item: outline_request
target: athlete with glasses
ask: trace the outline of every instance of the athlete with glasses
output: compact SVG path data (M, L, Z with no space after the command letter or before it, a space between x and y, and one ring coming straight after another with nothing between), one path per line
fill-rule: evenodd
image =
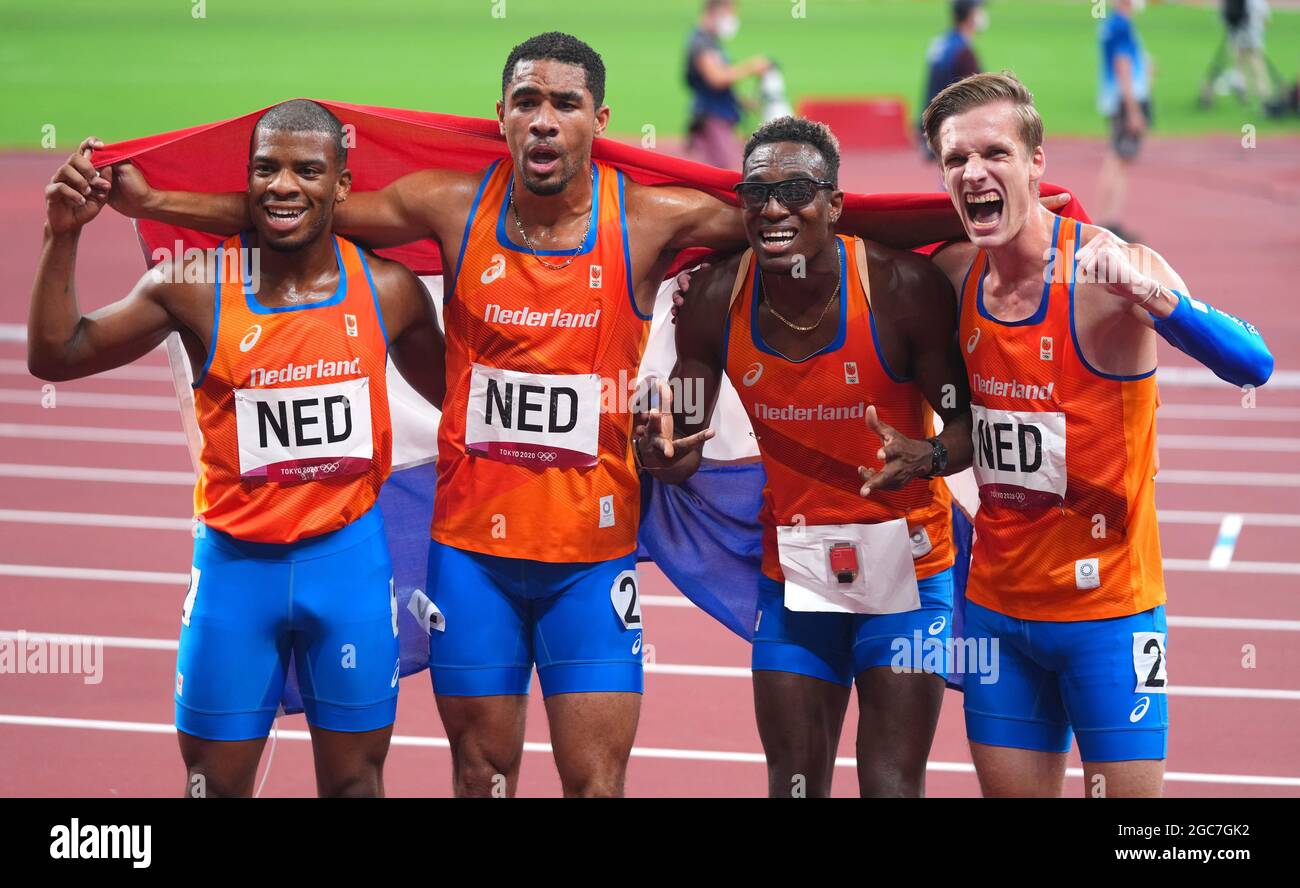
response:
M969 466L972 447L968 389L956 340L956 303L951 285L929 260L835 232L842 211L837 140L823 124L787 116L756 131L744 150L744 179L735 189L741 202L749 249L695 274L677 326L674 378L702 380L706 413L692 422L672 410L667 387L661 388L661 405L637 431L636 452L643 466L665 483L681 483L697 470L723 372L733 382L753 426L765 470L763 563L752 661L757 721L768 764L770 796L829 796L838 743L851 689L856 681L860 712L857 742L858 780L862 796L920 796L944 688L945 662L935 655L951 635L953 546L948 488L940 477ZM934 435L933 412L944 417L943 434Z

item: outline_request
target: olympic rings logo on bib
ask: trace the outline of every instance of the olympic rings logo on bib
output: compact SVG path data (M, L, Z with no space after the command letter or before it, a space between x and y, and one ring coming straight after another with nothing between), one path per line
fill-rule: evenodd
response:
M472 365L466 421L466 449L470 453L505 463L548 468L576 468L593 466L597 463L600 404L600 378L594 374L560 375L523 373L476 364Z
M982 504L1018 509L1036 509L1058 506L1064 502L1067 485L1066 454L1066 424L1064 412L1002 411L972 403L974 457L973 466Z

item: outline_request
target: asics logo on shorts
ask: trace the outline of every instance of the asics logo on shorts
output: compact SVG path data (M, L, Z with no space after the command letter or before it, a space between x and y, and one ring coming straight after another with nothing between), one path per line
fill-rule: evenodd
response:
M239 347L241 352L248 352L255 346L259 339L262 332L262 325L253 324L240 342ZM216 335L215 329L212 336Z
M1143 696L1129 715L1129 721L1134 724L1142 719L1148 710L1151 701L1149 696Z

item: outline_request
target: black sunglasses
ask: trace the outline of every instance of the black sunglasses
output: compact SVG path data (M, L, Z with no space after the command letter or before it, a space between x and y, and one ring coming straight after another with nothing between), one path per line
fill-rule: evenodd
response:
M797 210L806 206L814 200L818 191L822 189L833 189L837 186L832 182L807 178L795 178L774 182L743 181L732 187L743 207L748 210L762 209L774 194L781 204L790 210Z

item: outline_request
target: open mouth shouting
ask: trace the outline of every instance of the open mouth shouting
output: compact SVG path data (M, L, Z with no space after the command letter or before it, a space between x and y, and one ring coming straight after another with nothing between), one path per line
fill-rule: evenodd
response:
M526 153L526 160L529 171L535 176L540 177L549 175L557 170L561 158L560 153L548 143L540 142L530 147Z
M269 202L262 205L262 209L269 223L270 229L278 234L287 234L296 229L308 210L306 206Z
M1003 197L995 190L986 190L966 194L964 201L966 215L976 233L986 233L995 230L1000 223L1004 207Z

